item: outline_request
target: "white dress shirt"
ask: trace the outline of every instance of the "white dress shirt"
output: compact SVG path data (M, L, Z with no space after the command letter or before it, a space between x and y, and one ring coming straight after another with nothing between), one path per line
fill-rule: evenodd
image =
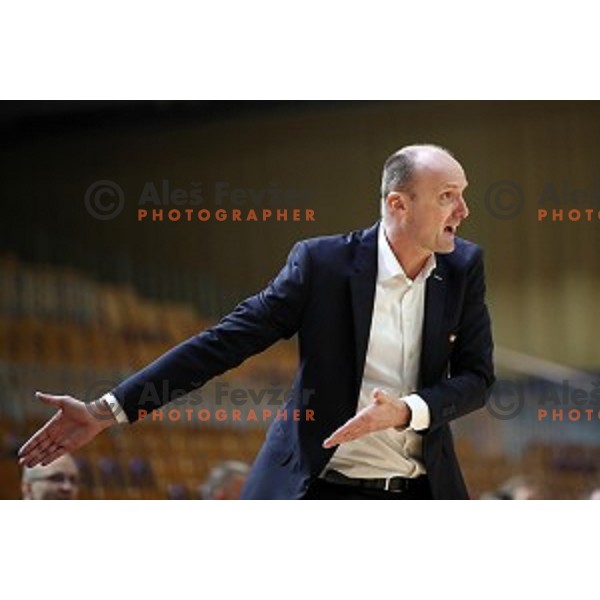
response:
M361 478L416 477L426 472L422 460L422 438L415 432L429 427L430 417L428 406L422 398L413 392L417 388L421 352L426 280L435 268L436 262L433 253L414 280L408 278L392 251L381 224L378 239L378 266L374 304L369 340L357 412L372 403L371 394L375 388L380 388L392 396L404 398L412 412L411 420L407 429L400 431L393 428L369 434L359 439L339 445L323 472L333 469L350 477Z
M414 432L428 428L430 419L428 406L421 397L413 393L417 386L421 351L425 293L425 282L436 266L435 255L431 255L421 271L413 281L407 277L392 251L381 224L378 237L378 268L373 312L367 353L357 410L361 410L372 402L371 393L377 386L389 394L404 398L412 412L411 420L407 429L400 431L393 428L369 434L360 439L340 444L325 469L334 469L350 477L377 478L397 476L416 477L426 472L421 459L421 437ZM129 422L115 396L109 393L102 397L111 408L118 422Z

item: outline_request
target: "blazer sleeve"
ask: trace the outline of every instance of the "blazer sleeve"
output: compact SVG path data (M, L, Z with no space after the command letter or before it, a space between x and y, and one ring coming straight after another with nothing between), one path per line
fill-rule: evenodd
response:
M286 264L274 280L270 282L264 290L242 302L216 325L188 339L118 385L112 392L125 412L130 422L137 421L140 409L149 412L203 385L211 379L239 365L247 358L262 351L280 339L292 337L300 327L310 287L310 258L305 242L299 242L292 248Z
M495 380L493 364L493 345L490 316L485 301L485 279L482 253L479 249L468 271L463 308L459 325L455 346L450 354L448 375L435 385L416 391L427 403L430 413L429 432L449 422L484 406Z

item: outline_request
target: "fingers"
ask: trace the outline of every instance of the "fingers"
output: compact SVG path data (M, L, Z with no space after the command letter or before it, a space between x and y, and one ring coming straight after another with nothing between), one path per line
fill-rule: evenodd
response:
M48 430L55 421L59 413L58 413L41 429L28 440L19 450L19 456L26 454L37 448L39 444L43 443L45 437L49 432ZM35 392L36 399L38 399L44 403L54 407L60 411L64 406L65 397L47 394L40 392Z
M49 431L50 422L31 437L19 450L18 454L20 464L24 464L28 462L30 458L39 453L44 452L47 447L52 440Z
M46 456L51 445L57 443L61 443L62 429L58 421L62 415L62 410L60 410L18 450L19 465L30 467L35 466Z
M77 447L77 444L73 437L67 434L60 425L56 424L52 427L47 426L35 435L40 437L36 446L20 457L19 464L30 468L39 464L46 466L64 454Z
M329 437L323 442L323 448L329 448L356 439L369 432L366 421L360 414L351 419L345 424L339 428Z
M35 448L35 452L42 453L46 452L49 447L54 443L47 430L44 430L39 436Z
M396 425L397 416L396 414L397 410L394 406L392 397L382 389L376 387L371 394L372 404L363 409L330 436L323 443L323 448L330 448L336 445L352 441L372 432L382 430Z
M385 391L379 388L375 388L372 393L371 397L376 404L382 404L386 402L390 402L392 400Z
M53 395L37 391L35 394L36 399L37 399L44 403L59 409L64 407L65 399L67 397L60 395Z
M328 449L338 445L347 441L349 441L347 432L345 434L342 430L338 430L333 434L322 443L323 448Z
M39 432L31 441L35 443L29 448L25 450L21 449L19 452L19 464L22 466L33 467L42 462L48 455L56 449L57 443L45 432Z
M63 455L67 452L67 448L61 445L53 444L51 448L50 448L41 462L41 466L46 466L50 464Z

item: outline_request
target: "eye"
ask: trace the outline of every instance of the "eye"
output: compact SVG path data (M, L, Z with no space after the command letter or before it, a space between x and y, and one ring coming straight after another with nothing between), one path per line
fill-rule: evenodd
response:
M452 202L454 197L454 193L450 191L446 191L441 194L440 198L444 203L448 203Z

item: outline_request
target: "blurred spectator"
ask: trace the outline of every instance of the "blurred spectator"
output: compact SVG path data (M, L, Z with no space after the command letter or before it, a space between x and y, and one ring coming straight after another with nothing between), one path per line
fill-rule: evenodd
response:
M167 499L172 500L185 500L189 499L189 494L186 486L182 484L173 483L168 485L167 490Z
M535 500L544 499L545 495L541 485L534 479L527 476L520 475L512 478L507 481L499 488L498 493L505 495L507 499L518 500Z
M553 469L560 471L577 472L588 474L594 473L597 469L596 460L589 447L584 447L577 445L569 444L571 445L557 445L552 448L552 460L551 464Z
M100 476L101 484L106 487L125 487L126 482L122 467L115 458L107 457L103 457L98 460L98 469Z
M76 457L75 461L79 471L80 481L81 485L86 487L91 488L95 485L95 480L93 470L89 460L83 457Z
M66 454L46 466L39 465L32 468L24 467L22 475L22 491L23 499L30 500L74 500L78 498L79 484L79 474L77 466L71 455Z
M225 461L214 467L209 474L206 481L199 487L199 495L201 499L208 500L235 500L240 499L242 489L249 471L248 465L239 461Z
M138 456L133 456L128 462L128 468L129 478L132 485L138 487L152 487L154 484L154 475L150 464L146 459Z

